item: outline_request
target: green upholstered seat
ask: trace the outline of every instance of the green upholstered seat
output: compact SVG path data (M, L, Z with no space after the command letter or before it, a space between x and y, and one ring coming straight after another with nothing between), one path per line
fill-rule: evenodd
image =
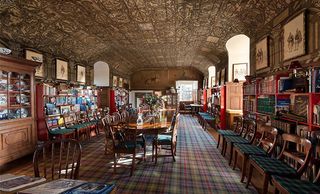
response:
M223 136L240 136L238 134L231 130L217 130L218 133Z
M236 143L235 145L234 143L235 148L238 148L240 152L241 152L247 155L255 155L266 156L267 154L267 152L259 147L255 146L256 145L244 144L240 144Z
M288 178L277 176L272 176L274 180L278 182L283 188L287 190L288 193L297 194L295 193L304 194L313 194L320 193L320 184L312 183L308 181L304 180Z
M76 124L74 125L66 127L69 129L74 129L78 130L84 128L88 127L87 126L83 124Z
M229 143L234 143L245 144L249 144L250 142L246 139L242 137L238 136L225 136L225 140Z
M297 176L297 171L293 168L289 166L285 163L277 159L273 158L266 157L260 156L251 155L250 157L250 161L251 160L254 162L265 172L272 175L277 175L289 177L290 176L293 178Z
M166 143L170 144L172 140L172 136L168 134L169 135L162 134L160 135L158 135L157 141L161 143Z
M55 129L50 129L49 132L51 135L61 135L73 133L75 130L76 129L64 128L53 128Z

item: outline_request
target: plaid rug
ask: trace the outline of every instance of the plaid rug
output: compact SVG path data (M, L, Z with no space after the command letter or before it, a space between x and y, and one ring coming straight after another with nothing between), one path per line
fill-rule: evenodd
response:
M130 172L130 168L125 168L121 167L117 169L117 173L113 175L113 155L104 155L104 135L97 136L83 143L83 152L80 170L80 179L95 182L115 182L117 187L117 193L185 193L254 193L257 191L252 187L246 189L244 184L240 183L240 175L239 171L235 171L230 168L226 159L221 156L220 152L216 147L216 142L213 137L203 130L195 118L189 115L181 115L179 124L176 162L173 162L172 157L159 158L156 166L151 160L151 146L148 146L147 161L136 165L136 169L132 177L129 176ZM18 168L5 173L23 174L33 175L33 169L31 161ZM152 137L149 137L148 145L150 145Z

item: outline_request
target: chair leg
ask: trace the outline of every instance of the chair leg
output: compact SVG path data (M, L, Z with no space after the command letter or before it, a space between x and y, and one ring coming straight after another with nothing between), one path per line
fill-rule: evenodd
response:
M116 172L117 158L116 153L115 152L114 155L114 175Z
M234 149L234 159L233 166L233 170L235 170L237 162L238 154L237 149Z
M130 176L134 175L133 174L133 172L135 168L135 157L136 153L135 152L133 153L132 164Z
M221 155L224 155L225 144L225 140L223 136L222 139L222 144Z
M278 189L276 187L275 189L275 194L279 194L280 193Z
M217 148L219 148L220 140L220 133L218 136Z
M171 145L171 151L174 163L176 160L175 161L174 151L174 145Z
M146 161L146 143L144 143L144 153L143 160Z
M268 174L264 174L263 179L263 189L262 193L265 194L269 193L268 192L269 177L269 175Z
M246 185L246 187L247 189L251 181L253 168L253 166L250 162L249 166L250 165L248 176L248 177L247 180L248 178Z
M156 142L155 147L155 164L157 164L158 152L158 146Z
M245 154L243 156L242 167L241 178L241 182L243 182L245 177L247 168L247 163L246 165L248 156Z
M154 143L152 143L152 163L154 160Z
M234 144L232 143L230 143L230 152L229 165L231 165L233 154L233 150Z

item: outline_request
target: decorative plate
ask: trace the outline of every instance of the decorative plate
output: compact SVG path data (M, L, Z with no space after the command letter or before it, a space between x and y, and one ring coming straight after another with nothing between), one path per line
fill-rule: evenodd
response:
M28 110L24 108L20 108L22 109L18 109L16 112L17 118L18 116L18 119L21 114L21 118L25 118L28 117Z
M17 95L16 98L16 102L18 103L22 103L23 104L28 103L28 97L24 94L20 94L22 95Z

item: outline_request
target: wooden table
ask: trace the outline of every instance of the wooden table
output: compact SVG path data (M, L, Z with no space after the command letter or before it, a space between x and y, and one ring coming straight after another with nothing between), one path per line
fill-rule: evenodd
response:
M193 114L198 113L200 108L204 106L200 104L190 104L192 111L192 115L195 115Z
M153 134L157 134L166 130L170 127L171 122L169 122L165 121L165 122L156 121L153 123L148 123L150 122L144 123L142 124L144 125L137 125L137 123L135 122L130 122L128 125L128 129L132 129L137 131L138 133Z

